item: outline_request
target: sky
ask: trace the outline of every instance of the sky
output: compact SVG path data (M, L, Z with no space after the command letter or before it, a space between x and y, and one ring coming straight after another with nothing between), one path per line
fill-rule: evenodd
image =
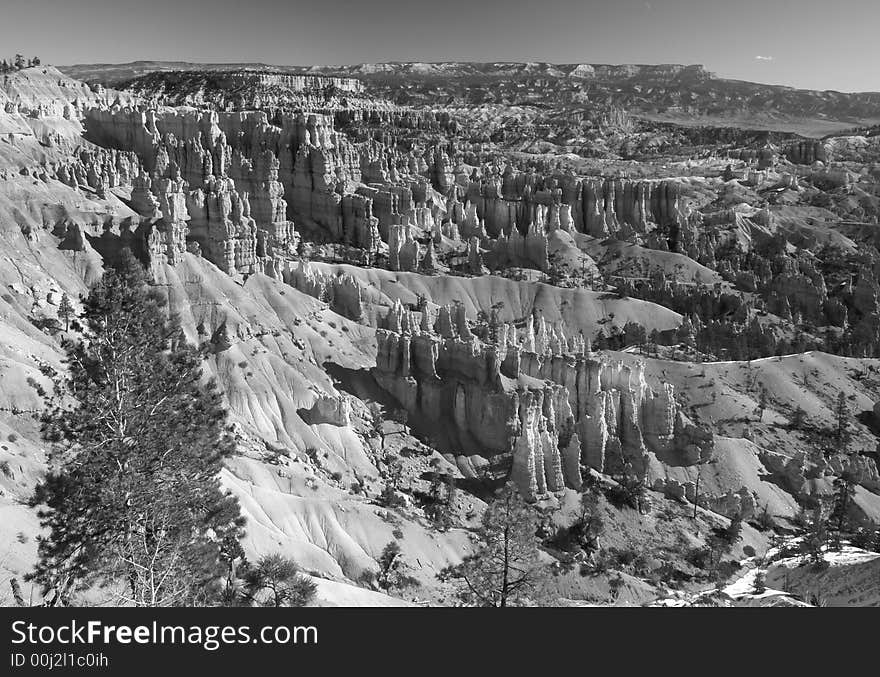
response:
M848 91L880 91L880 0L489 0L154 0L1 0L0 5L0 45L9 59L17 52L40 56L44 63L59 65L82 63L119 63L137 60L178 60L198 62L259 62L282 65L339 64L393 61L547 61L557 63L699 63L722 77L816 89Z

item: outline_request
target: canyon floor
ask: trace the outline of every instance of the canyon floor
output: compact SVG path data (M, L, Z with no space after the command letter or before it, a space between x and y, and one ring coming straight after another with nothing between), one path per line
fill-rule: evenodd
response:
M880 605L877 552L847 544L818 569L792 553L807 514L832 501L839 477L853 485L846 518L853 531L874 532L880 524L880 236L880 94L816 92L718 79L700 67L524 64L376 64L309 68L140 62L123 65L35 66L0 74L0 602L12 603L8 579L23 579L36 562L40 520L30 500L47 467L48 447L39 430L50 371L65 371L63 341L85 336L59 312L65 295L75 311L114 256L127 247L144 263L191 343L210 347L206 371L219 382L239 449L223 470L222 483L237 496L247 520L244 546L249 557L282 552L318 583L318 604L333 606L452 605L457 598L438 573L477 551L480 519L495 490L509 481L541 514L540 554L551 571L549 600L558 605ZM590 490L604 528L592 553L560 544ZM720 558L729 565L722 581L701 559L734 520L743 530ZM384 547L396 541L406 585L378 585L375 576ZM632 480L644 489L644 506L620 501L620 488ZM754 592L757 571L766 579L767 592ZM82 599L99 604L100 590Z

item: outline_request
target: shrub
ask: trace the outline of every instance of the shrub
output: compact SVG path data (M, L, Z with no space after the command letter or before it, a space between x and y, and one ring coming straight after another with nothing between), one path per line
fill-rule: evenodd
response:
M639 552L635 549L631 547L621 549L613 550L612 555L613 561L620 567L627 567L634 563L639 556Z
M406 503L405 498L390 486L386 486L378 498L377 503L383 507L390 508L394 508L403 507Z
M694 547L685 555L685 561L699 569L705 569L709 566L711 558L711 551L708 546Z
M751 523L760 531L770 531L776 526L773 518L770 514L767 506L765 505L762 511L756 515L754 519Z
M851 536L851 546L874 552L880 552L880 530L871 530L861 527Z
M255 566L247 568L244 575L246 599L251 603L258 603L262 606L287 607L306 607L316 596L317 586L311 579L301 574L294 561L279 554L275 553L262 556ZM262 601L257 600L262 597Z
M759 571L756 575L754 580L752 593L756 595L760 595L766 592L766 587L765 572Z
M612 558L609 553L605 548L602 548L593 554L592 561L592 570L594 574L601 574L609 571L613 563Z

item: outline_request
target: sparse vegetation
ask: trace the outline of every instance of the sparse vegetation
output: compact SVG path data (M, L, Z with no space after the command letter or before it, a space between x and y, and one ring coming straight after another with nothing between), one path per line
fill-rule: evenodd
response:
M537 514L523 500L514 486L507 484L487 508L478 534L481 540L480 549L473 555L466 558L462 564L444 569L439 576L441 580L456 582L458 597L467 605L492 607L520 606L539 603L545 593L544 585L549 575L548 567L541 562L535 534L538 526Z
M294 561L279 554L274 553L262 556L256 564L245 568L242 574L244 583L243 598L246 603L274 607L303 607L308 605L316 598L317 586L311 579L300 572Z
M39 561L32 578L47 589L59 590L65 599L79 588L102 584L116 603L144 606L208 604L218 598L223 567L219 557L219 542L238 533L243 523L237 502L220 488L218 475L222 461L235 447L225 428L225 413L215 383L204 380L200 352L188 345L178 325L163 318L161 299L150 289L143 269L131 255L124 253L116 268L107 272L85 301L84 319L92 336L91 341L67 343L69 377L56 379L56 392L73 400L72 408L60 398L43 419L43 437L55 446L53 466L33 496L47 534L39 539Z

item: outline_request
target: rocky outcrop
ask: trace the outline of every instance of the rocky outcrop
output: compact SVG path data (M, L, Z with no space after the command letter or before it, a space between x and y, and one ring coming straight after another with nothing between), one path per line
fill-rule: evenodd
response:
M241 69L214 71L177 71L149 73L128 83L127 88L144 97L165 105L182 106L198 106L213 105L223 110L253 109L261 107L301 105L309 107L339 103L338 97L359 97L364 91L363 83L359 79L311 74L299 74L258 70Z
M791 145L786 150L785 154L787 159L795 164L811 165L817 161L825 163L828 159L826 148L824 142L820 140L804 140Z
M542 232L538 232L534 226L530 225L526 234L522 235L518 229L513 229L509 237L503 233L494 241L492 252L492 268L501 269L511 266L532 268L545 272L549 270L550 266L548 255L548 241L546 235Z
M328 275L315 270L311 264L303 262L294 265L288 261L282 269L282 278L284 282L303 292L328 303L331 310L358 323L364 319L364 300L363 287L351 274Z
M140 172L140 166L137 156L131 152L100 148L81 148L65 161L51 162L47 168L50 175L70 187L89 187L100 197L106 197L108 190L119 187L131 187L134 180Z
M352 404L347 397L321 394L316 399L313 405L308 409L302 409L298 412L305 423L312 425L327 424L339 427L351 425Z
M150 261L160 261L175 265L186 251L186 241L188 230L187 222L190 218L187 210L186 197L187 183L182 180L176 167L172 167L168 176L155 182L154 191L157 197L158 209L162 217L155 222L154 229L149 238Z
M242 196L235 189L231 179L216 179L209 182L205 191L197 189L189 194L187 204L190 217L190 237L199 243L203 255L227 274L233 275L238 272L251 273L257 271L257 229L255 220L250 216L250 206L247 195Z
M388 246L389 254L389 266L390 270L413 271L417 270L421 260L419 243L416 239L416 234L413 227L408 225L390 225Z
M730 490L722 494L716 494L706 493L702 488L698 496L696 483L691 481L682 482L672 478L656 478L652 486L653 490L675 500L692 503L696 502L701 506L730 518L737 516L744 520L749 520L755 517L757 510L755 498L752 492L746 487L741 487L738 491Z
M458 451L510 457L510 475L526 496L535 497L569 488L580 488L582 465L607 473L646 473L649 450L663 457L676 457L682 465L699 462L711 453L711 435L687 422L676 409L671 385L664 385L658 393L647 385L641 365L635 368L593 357L580 337L571 340L540 319L536 323L530 318L523 328L497 323L489 329L496 342L484 343L473 336L462 305L441 307L433 324L426 318L427 308L418 322L413 312L398 304L392 310L384 328L377 331L377 362L373 373L378 383L409 411L413 420L423 420L448 431L448 443Z
M625 179L596 180L563 176L547 177L532 173L518 173L507 168L502 176L471 181L465 190L467 199L475 205L477 218L482 220L489 236L496 237L502 233L509 237L515 227L525 234L532 223L542 231L551 231L556 228L580 232L599 237L615 236L623 239L628 233L647 233L650 223L665 227L680 222L684 217L679 185L671 181L633 181Z

